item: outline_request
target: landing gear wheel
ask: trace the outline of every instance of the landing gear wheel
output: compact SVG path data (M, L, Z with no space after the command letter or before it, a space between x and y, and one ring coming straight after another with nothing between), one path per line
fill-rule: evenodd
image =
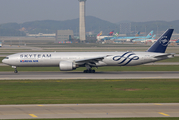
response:
M14 73L18 73L17 69L16 71L15 69Z
M95 73L95 70L90 70L92 69L88 70L84 70L83 73Z
M14 73L18 73L17 68L16 66L12 66L13 69L14 67Z

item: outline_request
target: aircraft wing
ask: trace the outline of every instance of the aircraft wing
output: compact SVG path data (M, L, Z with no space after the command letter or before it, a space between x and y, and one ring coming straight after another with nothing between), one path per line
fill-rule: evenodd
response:
M102 57L97 57L93 58L85 59L74 61L76 64L82 65L87 64L94 67L96 66L96 62L97 64L98 62L103 60L106 56L100 56Z
M141 41L146 39L148 38L132 38L130 39L131 41L136 40L140 40L138 41L142 40Z

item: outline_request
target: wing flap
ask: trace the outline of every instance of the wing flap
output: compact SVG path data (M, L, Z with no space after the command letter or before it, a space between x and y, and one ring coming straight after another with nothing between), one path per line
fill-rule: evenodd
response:
M98 62L103 60L106 56L100 56L102 57L97 57L85 59L74 61L75 63L80 65L87 64L91 66L96 66L96 62L97 64Z
M105 56L101 57L99 57L86 59L78 60L74 62L77 63L81 63L92 62L96 61L94 62L102 61L100 60L104 59Z

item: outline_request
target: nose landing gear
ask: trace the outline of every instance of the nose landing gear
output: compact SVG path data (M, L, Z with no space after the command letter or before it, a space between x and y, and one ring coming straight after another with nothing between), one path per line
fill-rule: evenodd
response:
M18 73L17 69L15 69L14 73Z
M14 71L14 73L18 73L17 68L16 66L12 66L12 68L16 69Z

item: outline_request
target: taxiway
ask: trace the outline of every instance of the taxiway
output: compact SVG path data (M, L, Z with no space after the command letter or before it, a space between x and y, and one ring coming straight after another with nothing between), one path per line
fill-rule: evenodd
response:
M45 80L62 79L178 79L179 77L179 71L168 71L162 72L164 71L158 72L159 71L143 72L140 71L136 72L100 72L92 73L74 72L37 72L20 72L16 74L12 71L13 72L0 72L0 80Z
M142 103L140 104L136 103L132 104L129 103L125 104L48 104L42 105L44 104L38 105L0 105L0 119L21 119L40 118L91 118L119 118L140 117L179 117L179 103Z

